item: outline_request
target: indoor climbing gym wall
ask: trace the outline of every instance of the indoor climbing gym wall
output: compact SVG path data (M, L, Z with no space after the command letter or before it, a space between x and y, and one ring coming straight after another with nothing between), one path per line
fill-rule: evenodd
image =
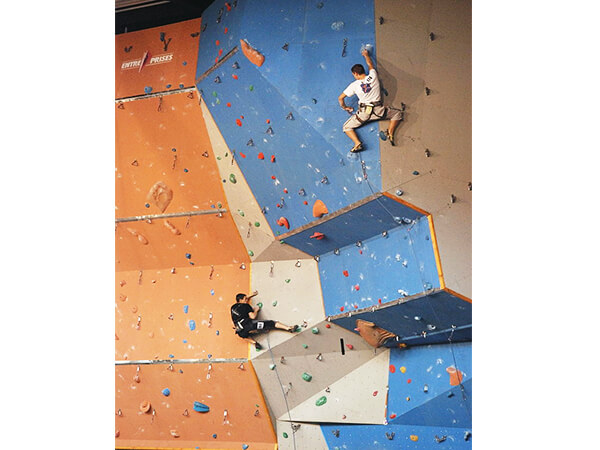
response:
M472 447L471 170L471 1L325 0L239 0L213 2L198 19L116 36L115 53L116 184L115 249L115 448L270 449L466 449ZM363 62L362 49L369 50L381 79L383 101L402 110L403 117L392 144L381 133L389 122L370 122L357 130L365 150L351 154L352 143L340 128L350 115L339 107L338 96L353 79L349 68ZM261 317L295 327L292 332L277 330L257 335L258 349L234 334L229 309L237 293L255 293Z

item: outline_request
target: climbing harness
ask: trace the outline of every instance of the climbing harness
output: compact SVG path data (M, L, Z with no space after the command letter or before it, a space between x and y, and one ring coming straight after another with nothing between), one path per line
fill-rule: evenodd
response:
M361 123L361 125L369 121L374 114L377 120L385 119L387 112L387 108L384 108L382 116L377 115L373 110L374 106L375 107L383 106L383 102L381 101L373 102L368 104L360 103L358 111L355 115L357 120ZM363 113L368 116L362 120L358 114Z

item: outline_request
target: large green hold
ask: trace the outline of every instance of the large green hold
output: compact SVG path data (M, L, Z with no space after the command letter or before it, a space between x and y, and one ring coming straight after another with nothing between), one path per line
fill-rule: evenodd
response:
M327 402L327 398L324 396L323 396L316 400L316 406L321 406Z
M237 182L236 178L234 174L230 174L229 179L231 183L235 184Z
M308 382L310 382L312 379L312 375L309 374L305 372L302 375L303 380L304 380Z

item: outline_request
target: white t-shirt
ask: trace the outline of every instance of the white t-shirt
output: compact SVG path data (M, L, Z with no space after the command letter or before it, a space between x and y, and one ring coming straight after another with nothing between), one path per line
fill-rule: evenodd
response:
M355 80L342 92L347 96L357 95L359 103L369 104L380 101L381 97L380 90L380 85L377 73L375 69L371 69L366 77L361 80Z

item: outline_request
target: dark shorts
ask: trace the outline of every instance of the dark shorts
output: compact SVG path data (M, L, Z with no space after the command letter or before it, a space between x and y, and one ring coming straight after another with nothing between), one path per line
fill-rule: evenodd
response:
M243 338L247 338L251 332L269 330L275 329L275 321L269 320L251 320L250 322L245 324L244 328L240 329L236 329L236 334Z

